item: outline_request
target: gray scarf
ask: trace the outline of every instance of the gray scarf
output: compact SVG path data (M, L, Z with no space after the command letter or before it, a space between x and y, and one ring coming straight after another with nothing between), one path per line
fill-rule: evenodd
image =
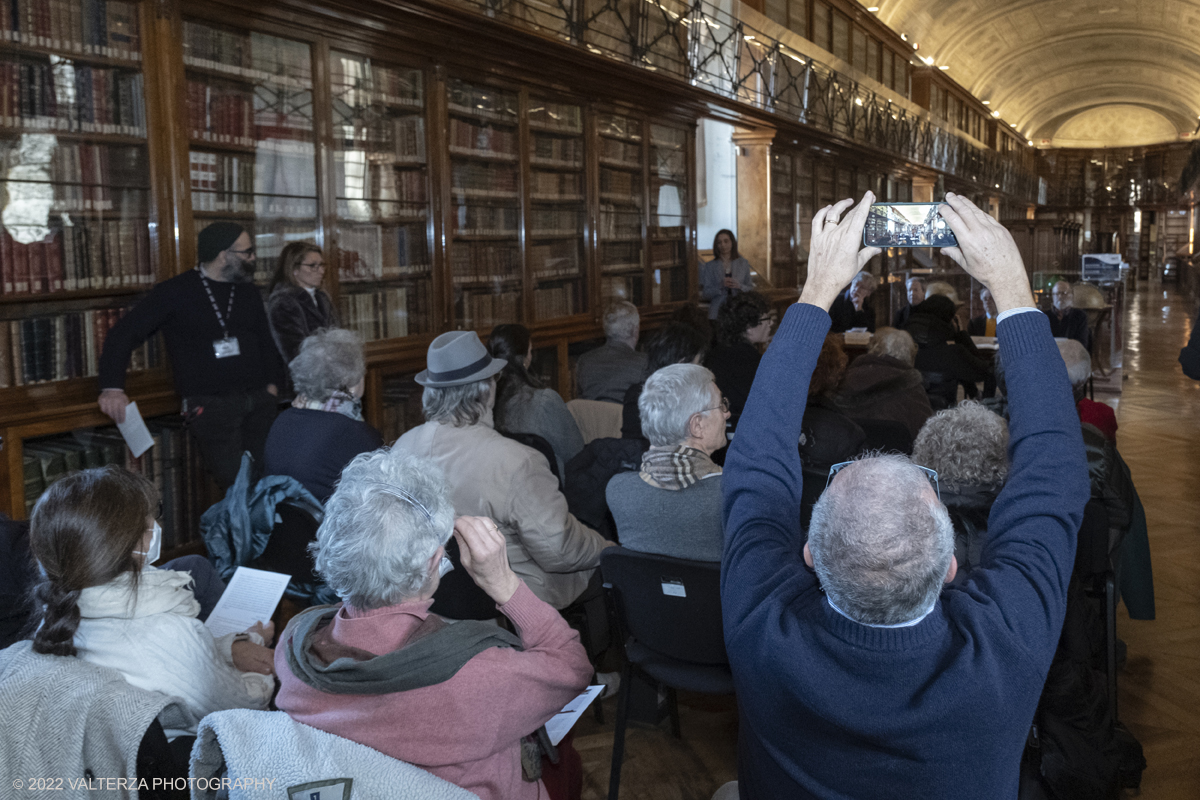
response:
M721 468L715 464L709 456L700 450L682 445L674 447L652 447L643 455L640 476L645 482L657 488L676 491L686 488L708 475L721 473Z
M524 650L518 637L492 624L468 620L449 624L436 615L430 615L401 650L377 656L367 651L334 643L329 635L328 626L341 607L340 605L313 607L296 616L291 623L292 635L287 647L288 664L294 675L309 686L328 694L376 695L406 691L441 683L451 678L475 655L492 647L508 647Z

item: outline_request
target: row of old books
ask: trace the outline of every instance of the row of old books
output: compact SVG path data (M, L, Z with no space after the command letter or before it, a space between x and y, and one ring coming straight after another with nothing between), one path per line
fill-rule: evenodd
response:
M629 172L600 169L600 190L602 194L613 195L624 198L629 197L630 202L641 203L641 180L640 175Z
M141 59L138 15L139 3L122 0L0 0L0 40L17 42L31 46L105 58L136 60Z
M463 328L472 329L488 328L498 324L516 322L521 319L521 293L511 291L497 293L475 292L464 292L461 298L461 316L460 323Z
M106 334L123 314L124 309L97 309L87 311L0 322L0 387L20 386L96 375ZM162 363L162 350L158 337L152 337L133 352L129 370L138 371L160 367Z
M184 19L183 30L184 63L189 66L218 71L252 82L267 82L311 88L311 56L308 44L256 32L232 31Z
M686 265L686 257L684 253L684 242L652 242L651 247L651 267L661 267L682 266Z
M331 86L335 102L341 102L353 108L361 108L379 103L398 106L421 106L423 94L423 76L420 70L405 70L378 66L361 57L335 53L331 59Z
M553 162L560 164L571 164L582 166L584 150L583 140L578 138L563 138L550 136L534 135L532 145L531 154L535 164L539 160Z
M517 124L518 108L517 95L499 91L492 87L471 84L461 80L453 79L448 84L448 104L451 112Z
M190 177L192 205L194 211L247 212L254 212L255 169L254 156L194 151L189 152Z
M347 151L365 151L368 158L374 161L397 163L422 163L425 157L425 139L424 118L419 115L387 116L370 114L359 117L353 117L335 128L337 141L340 148Z
M38 294L143 286L155 283L155 272L150 248L147 219L102 219L75 218L72 225L65 225L28 244L18 241L26 231L16 225L0 231L0 284L5 295ZM41 233L46 229L41 228L33 233Z
M530 244L528 250L534 280L544 280L580 276L580 243L575 240L563 240L540 244Z
M511 207L475 205L456 205L452 220L453 234L457 236L517 236L519 223L519 209Z
M468 153L475 152L511 156L515 159L517 155L517 131L511 128L500 128L485 124L477 124L457 118L450 118L449 145L451 153Z
M187 83L185 103L191 139L217 143L244 146L254 146L256 139L253 93L247 87L189 79Z
M545 236L582 234L583 220L583 213L578 210L571 210L559 208L533 208L528 217L529 236Z
M544 172L535 170L530 173L530 195L532 200L556 200L579 201L583 200L583 192L582 177L581 173L559 172Z
M71 472L113 464L143 475L155 485L162 503L162 514L159 520L163 530L162 552L169 559L173 550L199 541L198 522L205 509L200 458L191 437L186 434L181 419L161 418L146 421L155 445L135 459L116 429L82 429L58 436L26 441L23 448L24 496L27 515L47 487Z
M147 129L142 74L138 72L77 64L73 70L73 80L63 92L60 84L68 79L55 73L59 68L48 62L24 58L0 61L0 127L144 137Z
M617 208L609 204L602 204L599 222L599 238L604 239L631 239L640 238L642 234L642 217L640 212Z
M542 320L576 314L577 308L576 304L577 288L576 283L568 282L556 286L534 289L534 313L535 319Z
M600 158L606 160L635 167L641 166L641 144L606 138L601 138Z
M350 199L356 196L370 200L411 204L425 204L427 197L427 181L423 170L397 170L390 164L340 159L335 162L334 178L343 199ZM409 216L424 216L424 209L417 210L410 207L398 213Z
M338 273L340 282L378 281L429 274L430 262L425 231L414 227L402 226L387 229L377 224L356 225L343 223L338 226Z
M431 291L428 281L405 287L392 287L374 292L344 293L340 299L340 322L343 327L357 332L367 341L401 337L430 330L430 315L432 310Z
M517 170L512 166L475 163L452 163L451 189L452 195L459 196L481 198L511 198L517 196Z
M520 252L515 244L478 242L457 242L451 249L451 264L454 283L469 283L487 281L516 279L521 277L523 271L520 258Z

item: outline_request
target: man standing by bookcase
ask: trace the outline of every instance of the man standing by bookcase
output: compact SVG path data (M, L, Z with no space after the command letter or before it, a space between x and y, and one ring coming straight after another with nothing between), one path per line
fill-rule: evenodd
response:
M99 366L100 410L117 422L123 422L129 399L124 390L125 375L131 352L159 330L163 332L178 394L183 398L183 413L206 467L223 490L235 481L243 452L248 450L261 465L266 438L277 411L277 388L284 379L284 366L274 343L260 292L251 283L255 255L252 239L240 225L216 221L198 234L198 267L159 284L106 334Z

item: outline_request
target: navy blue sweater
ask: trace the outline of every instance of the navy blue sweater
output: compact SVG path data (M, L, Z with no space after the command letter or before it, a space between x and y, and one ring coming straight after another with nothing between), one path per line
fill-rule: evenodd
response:
M725 527L722 592L725 633L740 709L739 776L742 798L1016 798L1020 755L1061 630L1078 526L1090 490L1080 430L1065 369L1043 314L1021 313L1005 320L997 329L1012 411L1009 479L989 515L989 538L978 567L961 587L945 587L933 611L914 627L883 629L857 624L831 608L802 559L799 521L802 476L797 447L808 384L831 318L810 304L790 308L761 365L726 463L723 478Z

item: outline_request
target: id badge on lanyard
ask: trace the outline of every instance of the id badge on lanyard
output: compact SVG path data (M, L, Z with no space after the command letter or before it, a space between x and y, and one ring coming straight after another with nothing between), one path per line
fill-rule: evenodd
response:
M213 345L215 358L219 359L241 355L237 337L227 336L226 338L214 340Z

